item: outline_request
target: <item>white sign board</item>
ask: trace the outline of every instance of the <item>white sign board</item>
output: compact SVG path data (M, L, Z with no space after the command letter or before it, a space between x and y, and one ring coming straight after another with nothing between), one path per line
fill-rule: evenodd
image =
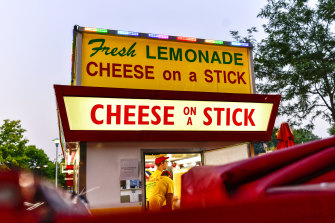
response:
M69 122L70 130L90 130L125 131L229 131L266 131L270 119L273 103L235 102L213 101L170 100L134 99L114 98L76 97L66 96L64 100Z
M139 161L136 159L121 159L120 162L120 180L125 180L138 179L139 177Z

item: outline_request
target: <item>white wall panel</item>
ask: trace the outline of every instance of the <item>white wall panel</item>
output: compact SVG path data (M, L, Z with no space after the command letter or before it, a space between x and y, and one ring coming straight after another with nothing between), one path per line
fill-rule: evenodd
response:
M227 147L210 151L206 151L204 154L204 164L207 165L221 165L225 164L244 159L248 158L248 144L242 144L234 146L230 147Z

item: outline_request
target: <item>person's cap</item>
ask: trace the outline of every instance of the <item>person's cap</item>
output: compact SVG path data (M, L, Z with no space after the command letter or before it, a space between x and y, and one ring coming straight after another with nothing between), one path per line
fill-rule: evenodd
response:
M165 160L169 159L169 157L165 157L161 156L163 157L159 157L155 159L155 163L158 165L159 164Z

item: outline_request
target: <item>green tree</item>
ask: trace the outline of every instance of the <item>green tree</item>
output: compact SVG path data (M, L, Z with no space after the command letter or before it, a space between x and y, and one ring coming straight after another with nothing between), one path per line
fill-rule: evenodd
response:
M51 162L48 157L42 149L38 149L35 145L28 145L26 148L25 153L28 158L28 166L31 171L37 175L51 180L54 181L55 175L55 163ZM59 174L60 177L62 177L62 174Z
M255 61L255 67L256 75L259 81L257 87L261 92L268 93L279 93L282 97L282 102L280 108L280 113L294 118L298 123L306 119L311 120L308 127L313 127L313 120L319 115L330 123L335 123L335 52L334 48L335 44L335 36L331 29L334 19L335 1L319 0L314 8L309 5L307 0L268 0L267 4L261 11L258 16L262 18L268 19L268 23L263 25L264 30L268 37L262 40L258 46L257 55Z
M335 122L332 127L328 129L328 133L331 135L335 136Z
M321 139L320 137L314 134L309 130L307 129L300 128L298 129L293 129L294 143L296 144L300 144L316 140Z
M48 164L49 160L48 156L45 153L42 149L35 148L37 147L33 145L28 145L30 146L27 146L25 153L29 158L28 165L29 163L29 168L34 169L35 169L38 167L40 167Z
M0 163L3 169L11 169L28 168L28 158L25 154L25 150L26 144L28 140L24 138L23 134L25 131L21 126L20 121L11 121L6 119L3 124L0 128Z
M11 170L15 169L19 169L30 170L36 175L47 178L50 180L54 181L55 175L55 163L51 162L48 157L43 150L38 148L34 145L27 145L28 141L23 134L27 131L21 127L21 121L14 121L6 119L0 127L0 169ZM61 173L59 168L58 173L58 182L60 182L60 185L65 185L65 175Z
M290 119L290 123L300 127L303 120L311 120L305 128L312 129L315 118L319 116L325 120L332 126L335 124L335 38L332 28L335 16L335 1L331 0L319 0L313 7L309 0L268 0L265 6L258 15L258 17L269 20L263 27L267 36L257 44L255 42L254 59L254 66L256 77L256 87L258 92L280 94L282 98L279 110L279 115L287 115ZM243 38L235 31L231 33L235 39L245 41L253 42L254 40L252 33L258 31L253 28L248 30L248 36Z

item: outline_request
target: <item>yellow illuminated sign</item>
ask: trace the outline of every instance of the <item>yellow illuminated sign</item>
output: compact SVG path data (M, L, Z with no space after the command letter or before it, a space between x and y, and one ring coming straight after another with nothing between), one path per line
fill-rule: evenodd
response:
M184 42L160 40L136 37L130 37L83 33L82 40L81 71L81 86L87 86L142 89L184 91L235 93L243 93L248 94L252 93L252 89L249 48Z
M69 96L65 96L64 100L70 128L70 130L81 130L130 131L215 131L267 131L273 104L269 103L235 102L211 101L166 100L136 99L112 98L77 97Z

